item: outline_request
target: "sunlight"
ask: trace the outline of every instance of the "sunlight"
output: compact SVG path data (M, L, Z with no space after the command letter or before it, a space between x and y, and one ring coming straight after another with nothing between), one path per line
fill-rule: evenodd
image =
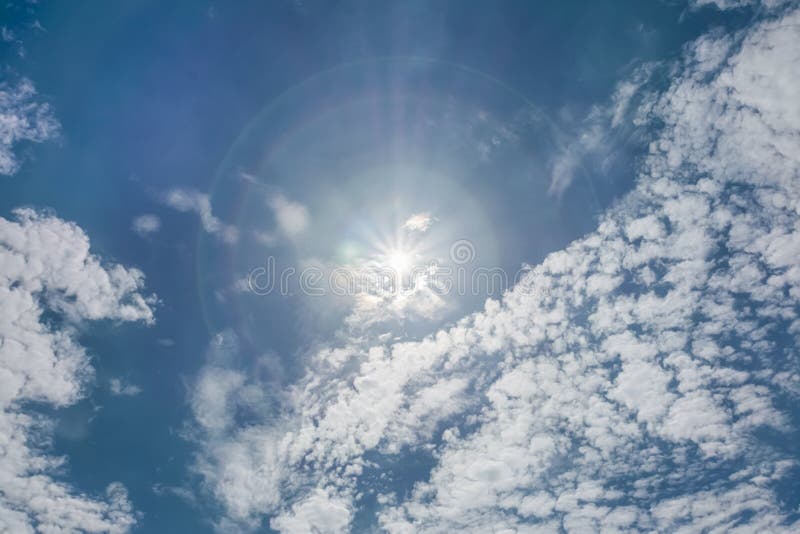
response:
M412 255L408 252L399 249L390 251L386 256L385 263L389 267L399 275L401 275L412 266Z

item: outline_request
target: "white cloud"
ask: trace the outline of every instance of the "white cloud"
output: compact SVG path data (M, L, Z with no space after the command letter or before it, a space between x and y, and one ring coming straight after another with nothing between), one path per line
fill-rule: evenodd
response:
M407 320L427 319L432 320L438 318L447 307L447 303L444 297L428 284L427 276L419 273L414 280L407 280L398 278L398 288L394 291L381 291L376 288L358 287L352 299L352 306L349 313L344 319L344 323L354 332L359 332L363 333L369 330L375 330L379 324L381 329L391 330L394 325L402 324Z
M690 0L690 5L694 8L698 8L712 5L721 10L737 9L749 6L762 6L769 9L774 9L789 3L793 0Z
M272 519L270 523L271 528L287 534L304 534L310 532L322 534L334 534L346 531L351 519L352 513L349 502L341 499L332 498L323 490L318 489L305 499L294 506L291 511L282 514Z
M17 34L13 30L8 27L4 25L5 26L0 27L0 40L5 43L10 43L12 47L16 49L17 55L21 58L25 58L26 52L22 40L18 38Z
M238 233L236 228L230 225L225 224L219 219L213 215L209 196L191 189L173 189L166 195L165 200L166 204L175 209L182 212L194 212L200 217L201 223L205 231L216 236L224 242L230 244L235 243L238 239Z
M279 241L278 237L275 233L271 232L259 231L254 231L253 236L256 241L265 246L271 247L276 245Z
M267 205L272 211L278 231L278 234L290 240L296 239L302 235L306 230L310 222L310 218L308 214L308 209L304 205L286 198L285 196L279 194L271 196L267 200Z
M59 126L48 104L36 102L36 91L32 83L24 78L15 83L4 82L0 84L0 174L11 175L18 171L20 163L14 151L18 144L25 142L41 142L54 137L58 134Z
M427 212L422 212L411 215L405 222L402 227L403 228L410 231L424 233L438 220Z
M347 529L364 493L380 494L378 521L389 532L697 530L795 532L800 526L777 496L776 486L797 464L791 451L771 446L764 433L791 439L793 430L777 398L798 399L800 380L791 350L800 334L800 274L794 254L800 244L800 104L793 96L800 79L800 11L792 11L734 36L710 35L692 44L674 69L670 88L642 104L638 118L662 125L643 164L635 189L602 217L595 231L548 257L500 301L488 300L484 310L422 340L373 346L356 337L314 354L304 379L281 393L282 414L249 418L248 426L237 426L232 418L205 416L253 406L255 378L244 372L236 381L222 380L203 397L221 409L195 409L203 445L196 470L227 511L228 520L244 528L255 527L263 515L271 515L273 529ZM430 455L436 467L409 492L401 491L374 474L376 468L391 477L394 462L408 452Z
M94 373L88 356L75 339L76 325L88 320L153 321L152 299L139 294L144 278L140 271L117 265L105 265L89 251L89 240L82 230L74 224L28 209L15 210L16 221L0 218L0 300L3 304L0 316L0 437L0 530L12 532L126 532L136 520L124 488L118 483L110 483L105 495L87 495L76 491L56 476L64 467L64 459L48 455L41 445L47 442L47 421L30 410L21 408L33 402L59 407L70 405L83 396L85 386ZM57 326L42 319L46 311L60 314L65 322Z
M0 29L0 39L5 42L14 42L17 40L14 32L4 25Z
M586 165L596 175L599 171L605 173L613 162L615 157L614 150L624 143L632 125L630 118L632 107L651 75L654 65L646 64L637 69L631 76L617 84L608 105L602 106L593 106L585 118L578 124L572 128L573 132L565 141L561 141L560 149L553 159L548 194L559 198L565 193Z
M583 150L579 145L571 144L562 148L553 163L551 175L551 181L548 190L548 194L559 197L565 192L572 183L576 174L579 170L583 159Z
M133 396L138 395L143 390L134 384L128 384L117 378L113 378L109 380L109 389L112 394L116 396Z
M275 229L270 231L255 230L252 235L256 241L266 246L271 247L277 245L282 240L295 241L305 233L310 224L310 215L307 207L301 203L287 199L284 195L275 194L266 197L266 205L272 212L275 223ZM244 173L243 178L250 181L253 179Z
M142 214L133 219L131 227L134 232L143 237L156 232L161 228L161 221L156 215L150 214Z

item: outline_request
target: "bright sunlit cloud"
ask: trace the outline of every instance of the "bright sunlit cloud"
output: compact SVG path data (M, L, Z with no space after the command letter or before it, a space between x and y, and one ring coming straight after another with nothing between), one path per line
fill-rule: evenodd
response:
M434 217L428 212L422 212L411 215L402 226L405 230L423 233L427 231L438 219Z

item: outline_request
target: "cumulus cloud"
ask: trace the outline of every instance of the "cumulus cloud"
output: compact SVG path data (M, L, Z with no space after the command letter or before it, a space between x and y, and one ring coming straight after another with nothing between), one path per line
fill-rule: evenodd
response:
M270 522L271 528L287 534L304 534L310 532L316 532L320 534L335 534L346 530L352 518L352 510L349 502L340 499L332 498L322 490L317 490L294 506L291 511L281 514Z
M35 101L37 93L32 83L24 78L17 82L6 82L0 83L0 174L11 175L16 173L21 163L14 151L20 143L29 142L42 142L52 138L58 134L59 124L55 118L49 105Z
M156 232L161 228L161 222L158 216L151 214L142 214L133 219L131 228L134 232L143 237Z
M15 210L15 220L0 219L0 300L3 304L0 316L0 437L0 530L11 532L126 532L136 521L124 486L111 482L104 495L84 495L58 479L57 473L64 469L64 459L48 455L41 445L47 443L48 421L26 407L33 403L42 403L55 407L69 406L81 398L93 373L88 354L76 341L77 325L88 320L101 320L153 322L153 298L142 296L143 275L139 270L103 263L89 251L89 239L79 227L52 216L28 209ZM45 313L59 314L64 320L56 323L45 319Z
M674 69L670 88L642 102L637 117L659 126L632 192L601 217L597 229L534 267L502 300L488 300L484 309L422 340L376 344L353 337L338 347L318 350L309 362L306 376L282 394L280 411L258 417L254 400L255 378L228 365L207 364L201 377L219 372L193 405L202 447L196 470L226 511L226 526L253 529L268 515L272 529L347 531L360 507L377 515L378 526L389 532L686 531L798 531L797 513L778 497L776 487L797 474L796 453L779 444L797 433L782 405L796 403L800 388L795 349L800 333L800 267L800 105L794 96L800 77L800 11L790 11L734 35L710 34L692 43ZM404 460L422 457L434 465L428 474L402 487ZM250 410L246 427L230 415L244 406Z
M223 223L220 219L213 215L209 196L192 189L174 189L167 193L165 200L166 204L175 209L182 212L191 212L195 213L199 216L203 229L207 232L214 235L227 244L234 244L238 239L238 233L236 228L230 225Z

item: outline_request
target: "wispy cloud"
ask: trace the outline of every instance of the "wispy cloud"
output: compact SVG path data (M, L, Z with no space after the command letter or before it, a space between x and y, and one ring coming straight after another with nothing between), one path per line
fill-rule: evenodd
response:
M266 197L266 205L272 212L275 223L275 229L271 231L257 231L254 235L257 240L266 246L274 246L283 239L291 242L301 237L310 225L310 215L307 207L301 203L291 200L279 193Z
M192 212L197 214L200 218L201 223L204 230L209 233L216 236L225 243L230 244L237 242L238 238L238 232L236 228L223 222L213 214L209 196L192 189L173 189L165 196L165 203L169 206L181 212Z
M775 9L790 3L793 0L689 0L690 5L694 8L708 6L712 6L718 9L724 10L733 9L738 9L750 6L756 6L771 9Z
M634 125L635 115L631 108L637 96L643 99L642 93L655 65L647 64L640 67L627 78L617 84L608 104L593 106L585 118L573 126L564 128L569 133L560 141L561 145L553 159L548 194L555 197L560 197L569 189L576 177L583 173L589 173L594 179L606 173L613 162L616 153L626 141Z
M11 175L16 173L20 166L20 162L14 150L18 144L26 142L42 142L58 135L60 127L49 105L35 101L37 94L33 84L27 79L23 78L16 82L0 82L0 174Z
M128 384L117 378L113 378L109 380L109 391L116 396L135 396L141 393L142 389L134 384Z

